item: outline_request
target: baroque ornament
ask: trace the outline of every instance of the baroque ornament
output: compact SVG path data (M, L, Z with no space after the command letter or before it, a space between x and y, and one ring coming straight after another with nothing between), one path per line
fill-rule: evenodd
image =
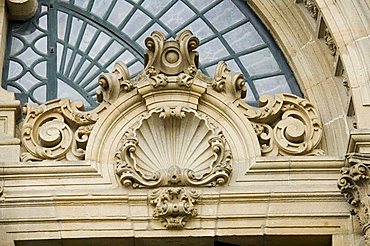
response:
M175 40L166 40L164 34L155 31L146 39L145 68L135 79L131 79L126 65L121 62L116 63L112 72L100 75L97 99L101 104L95 109L89 112L83 112L83 103L60 99L51 101L39 106L33 105L26 106L26 117L23 124L22 133L23 152L22 157L24 161L47 160L77 160L107 161L112 164L117 178L123 186L136 188L149 189L148 202L153 208L153 216L161 220L166 228L176 229L183 228L188 221L197 215L197 204L201 200L197 189L225 185L231 181L233 166L261 154L265 156L290 155L312 155L323 154L319 147L322 134L322 126L317 113L313 106L306 100L290 94L280 94L275 97L265 96L260 97L260 108L251 107L242 100L246 95L246 83L241 73L230 71L225 62L218 62L214 78L210 78L198 70L198 54L195 50L200 42L190 31L186 30L179 33ZM112 131L120 135L111 136ZM238 148L244 148L240 154ZM110 152L106 158L106 149Z
M177 107L179 108L162 108L152 111L147 115L143 116L135 127L126 132L122 139L121 144L116 154L117 166L116 171L123 185L132 186L135 188L150 188L175 185L176 186L212 186L225 184L229 179L231 172L231 160L232 156L227 143L221 131L208 122L206 118L201 116L195 111L190 109Z
M26 105L24 109L26 116L22 128L22 140L23 146L26 150L21 156L21 161L60 160L66 159L69 160L83 160L85 155L86 144L92 129L93 124L97 121L98 115L93 112L83 112L84 105L80 102L71 102L67 99L57 99L46 103L39 106L30 104Z
M270 96L261 96L259 101L260 103L260 108L255 108L243 103L238 103L238 106L251 122L254 128L261 147L262 156L295 155L323 155L323 150L316 148L319 146L322 136L322 125L317 113L312 104L306 100L294 95L285 93L278 94L274 97Z
M342 168L341 173L342 174L338 181L338 188L339 188L349 204L353 206L353 213L357 215L361 223L365 241L365 245L370 245L370 208L369 191L370 169L369 171L370 163L370 155L361 154L357 153L347 154L346 161L346 167Z

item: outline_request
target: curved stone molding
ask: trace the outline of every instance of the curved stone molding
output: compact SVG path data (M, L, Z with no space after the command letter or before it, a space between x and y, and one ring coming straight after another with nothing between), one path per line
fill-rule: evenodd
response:
M252 123L259 141L261 147L262 155L268 156L287 155L322 155L324 151L316 148L319 146L322 136L322 125L318 115L312 104L305 99L300 98L294 95L283 93L285 94L279 94L274 97L268 96L263 96L259 99L261 108L255 108L243 103L238 103L238 106Z
M150 203L153 207L154 205L153 216L160 219L164 226L169 229L180 229L184 227L186 223L191 217L194 217L198 214L197 209L195 206L200 196L195 190L191 190L184 188L165 188L163 189L156 189L151 192L149 196Z
M370 173L369 167L370 167L370 154L362 154L354 153L347 155L346 160L346 167L342 168L341 173L342 174L338 181L338 187L346 198L347 202L353 206L353 213L357 215L360 221L364 235L365 241L366 246L370 245L370 201L369 197Z
M23 146L25 150L21 156L21 161L60 160L66 159L69 160L84 160L86 145L94 123L97 121L98 117L96 113L92 112L83 112L84 106L82 102L71 102L66 99L57 99L38 106L38 105L27 104L24 109L26 116L22 128L21 134Z
M232 170L231 163L232 156L226 140L221 131L212 124L209 123L206 117L199 115L195 110L178 107L176 108L162 108L155 110L144 116L135 124L136 126L130 129L125 134L122 139L121 144L116 154L117 167L116 171L123 185L138 188L149 188L165 186L176 186L180 185L191 186L212 186L225 184L229 179Z

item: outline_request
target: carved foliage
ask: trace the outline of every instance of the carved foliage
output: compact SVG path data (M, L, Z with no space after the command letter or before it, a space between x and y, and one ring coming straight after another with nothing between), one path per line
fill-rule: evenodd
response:
M369 238L370 218L370 203L368 193L369 195L369 185L370 173L369 169L370 163L370 156L355 153L347 155L346 162L346 166L341 171L342 174L338 181L338 187L348 202L350 204L354 207L353 212L358 216L362 226L365 236L366 246L369 242Z
M84 159L85 152L87 141L92 129L93 125L97 120L98 116L92 112L83 112L83 104L80 102L71 102L66 99L57 99L41 105L26 105L25 109L26 117L22 129L22 140L23 146L26 151L21 155L21 161L46 160L60 160L65 159L69 160Z
M318 13L318 9L316 4L314 0L305 0L304 3L305 7L309 12L312 18L317 19Z
M153 215L155 217L160 218L165 227L171 229L179 229L184 227L186 223L191 217L195 217L197 214L197 210L195 206L200 196L195 190L190 190L182 187L180 188L167 188L157 189L153 190L149 196L150 204L154 206Z
M254 128L261 146L262 155L268 156L287 155L319 155L323 154L322 150L317 149L322 136L322 126L317 113L313 106L306 100L290 94L278 94L275 98L268 96L262 96L260 99L260 108L255 108L240 102L239 107L250 120Z
M326 27L324 34L324 40L330 51L330 54L333 56L335 56L337 50L337 46L336 45L333 37L329 29L327 28Z
M221 131L208 122L206 118L199 115L196 111L185 108L178 107L176 108L161 108L153 111L142 117L136 125L126 132L122 139L121 143L116 154L117 166L116 171L123 185L132 186L135 188L185 185L189 186L213 186L226 183L229 179L231 171L231 153L227 143Z

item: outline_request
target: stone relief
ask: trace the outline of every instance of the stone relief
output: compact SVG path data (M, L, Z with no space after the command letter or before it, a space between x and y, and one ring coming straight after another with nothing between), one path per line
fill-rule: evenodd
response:
M197 209L195 206L200 196L194 189L190 190L183 188L174 188L156 189L151 192L149 196L150 198L150 203L155 207L153 211L153 216L160 219L164 226L169 229L180 229L184 227L187 221L192 217L198 216Z
M27 105L25 109L26 117L22 126L23 161L58 160L84 160L92 135L101 129L107 112L116 108L118 104L129 108L133 105L141 105L144 111L135 117L124 118L123 122L114 123L122 133L117 137L117 146L111 146L115 153L110 157L116 176L122 185L127 187L147 189L149 205L153 206L153 217L160 219L166 228L177 229L184 227L186 222L197 215L196 204L201 197L196 189L226 185L232 177L233 155L230 143L234 141L223 124L217 121L222 113L218 107L222 106L224 111L229 111L248 126L242 129L246 135L233 136L253 142L253 153L265 156L290 155L317 155L323 153L319 148L322 132L322 126L317 113L313 106L306 100L290 94L280 94L275 97L265 96L260 97L260 108L251 107L242 100L247 94L246 83L241 73L230 71L225 62L218 62L214 78L202 74L198 67L198 54L195 50L200 42L190 31L186 30L179 33L175 40L166 40L162 33L154 32L144 41L148 49L145 54L145 68L135 79L131 79L126 65L121 62L116 63L112 72L100 75L97 96L100 106L89 112L83 112L83 103L60 99L54 100L41 105ZM211 115L199 109L201 102L204 107L214 108L216 113ZM212 105L217 99L220 106ZM235 125L232 118L227 118Z
M270 96L264 96L260 97L260 108L256 109L244 103L240 103L238 106L244 114L251 122L258 138L263 156L294 155L322 155L323 151L317 148L320 143L322 136L322 125L317 113L312 104L305 99L300 98L294 95L285 93L283 94L278 94L274 97Z
M353 214L357 215L361 224L364 235L365 243L366 246L370 245L370 208L369 191L370 169L369 171L370 163L370 155L366 154L353 153L347 155L346 160L346 165L341 171L341 176L338 181L338 188L339 188L349 204L353 206Z
M71 102L67 99L57 99L38 106L30 104L26 105L24 109L26 116L22 128L21 138L23 146L25 150L21 155L21 161L61 160L65 159L70 160L84 160L86 145L94 123L98 120L98 115L93 112L83 112L84 105L80 102Z
M123 185L138 188L148 188L174 185L179 186L212 186L225 184L228 180L232 170L231 163L232 156L226 140L221 131L208 122L206 118L201 116L193 110L185 108L162 108L154 110L140 119L137 126L126 132L122 139L121 144L116 154L117 166L116 171Z
M304 3L305 8L307 9L313 19L314 18L316 20L318 16L318 9L316 4L314 0L305 0Z

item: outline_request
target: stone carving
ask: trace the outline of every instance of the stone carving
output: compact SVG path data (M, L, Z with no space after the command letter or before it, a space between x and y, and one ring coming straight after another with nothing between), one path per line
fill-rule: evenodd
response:
M172 188L156 189L151 192L149 196L150 200L150 204L155 207L153 211L153 216L159 218L166 228L171 229L180 229L184 227L186 223L191 217L195 217L197 214L197 210L195 204L198 200L200 196L195 190L191 190L181 187L175 187L177 188Z
M337 47L330 31L328 28L326 28L324 33L324 37L323 35L324 40L330 51L330 53L333 57L334 56L336 55Z
M351 154L347 155L346 160L346 167L342 168L341 172L342 174L338 181L338 187L350 205L354 206L353 213L357 215L359 219L362 226L363 232L365 236L365 245L370 245L370 211L369 188L370 170L369 172L370 162L370 155L364 155L356 153Z
M318 9L316 4L314 0L305 0L304 3L305 8L308 10L312 18L314 18L316 21L318 14Z
M100 150L101 139L107 129L103 115L111 120L117 113L128 122L115 122L113 129L120 134L121 142L116 146L112 146L116 155L110 154L107 160L114 161L115 172L123 186L138 188L157 189L149 193L148 201L154 206L153 215L161 220L167 228L182 228L189 219L197 215L196 204L201 196L189 187L210 187L227 184L231 177L233 156L230 147L241 143L248 147L247 155L239 155L235 152L234 161L245 161L246 156L253 158L261 152L263 156L290 155L312 155L323 154L318 148L322 134L322 125L314 108L308 101L289 94L279 94L275 98L263 95L260 99L261 108L251 107L242 100L246 95L246 82L241 73L231 72L225 62L219 62L213 79L198 71L198 54L195 50L199 44L199 40L186 30L179 33L175 40L165 40L165 36L159 32L154 32L144 41L148 49L145 55L145 68L136 78L131 80L127 66L121 62L116 63L112 72L100 75L99 80L100 87L97 93L97 100L102 103L91 112L84 112L82 103L61 99L51 101L39 106L31 105L26 106L26 116L22 130L22 140L25 151L22 155L22 161L37 160L84 160L88 140L92 140L92 148L87 151L87 157L94 155L95 147ZM240 142L225 138L224 132L236 137L242 132L249 136L240 136ZM236 124L233 119L245 121L243 128L233 128ZM218 113L229 127L216 123ZM137 113L133 118L122 114L130 110ZM220 113L225 106L225 114ZM108 141L113 137L109 134Z
M128 92L134 89L135 85L129 80L130 77L129 72L127 67L124 63L119 61L115 64L112 72L108 73L104 73L99 76L99 82L100 88L96 91L97 97L98 102L104 102L111 103L117 100L121 92Z
M320 155L324 152L317 148L321 140L322 134L322 126L317 113L313 106L305 99L300 98L294 95L284 93L276 95L275 98L270 96L261 96L259 101L261 108L255 108L243 103L239 103L238 106L248 118L251 122L257 135L261 147L262 155L266 156L289 155Z
M186 72L190 74L198 67L198 53L194 50L199 46L199 41L188 29L179 33L175 40L166 40L163 33L156 31L153 32L150 37L146 38L145 44L148 49L145 55L145 72L156 70L155 75L159 74L172 75L177 75L182 72ZM153 72L150 72L151 75Z
M50 160L82 160L84 157L87 141L91 131L93 124L97 121L98 117L96 113L92 112L83 112L84 105L80 102L71 102L66 99L57 99L38 106L38 105L27 104L24 109L24 113L27 114L22 127L22 140L23 146L26 150L21 156L21 161Z
M246 88L246 83L242 74L238 72L231 72L224 61L220 61L217 65L214 79L212 82L212 86L216 91L221 92L225 91L226 92L231 95L233 95L237 97L238 98L245 98L246 96L247 89Z
M225 184L229 179L232 168L231 165L231 153L222 132L213 125L205 118L192 109L176 107L178 108L161 108L153 111L142 117L136 125L126 132L122 139L121 144L116 154L117 166L116 171L123 185L138 188L151 188L155 187L179 185L194 186L212 186Z

